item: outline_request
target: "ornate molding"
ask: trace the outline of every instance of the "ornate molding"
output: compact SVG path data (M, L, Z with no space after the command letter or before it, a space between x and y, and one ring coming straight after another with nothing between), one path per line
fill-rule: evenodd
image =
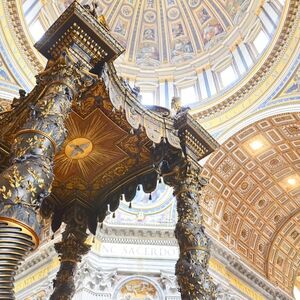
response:
M122 224L115 226L105 222L102 229L98 228L96 236L102 241L112 242L131 243L132 240L135 243L142 244L146 243L147 244L155 244L164 245L162 244L173 245L177 245L174 234L175 224L169 227L153 227L155 226L148 227L144 227L126 226L126 224ZM160 239L155 241L154 238Z
M17 2L19 0L6 0L2 2L6 8L6 10L11 32L14 32L14 36L15 36L14 40L20 51L28 61L33 68L36 74L37 73L41 72L44 68L40 61L37 57L37 54L34 49L32 43L28 41L28 36L25 32L23 25L25 20L21 20Z
M257 290L270 299L290 300L294 299L289 295L284 292L284 291L277 287L272 284L245 264L237 255L233 253L215 240L213 240L212 245L212 256L214 257L224 264L228 270L246 282L251 286L257 288Z

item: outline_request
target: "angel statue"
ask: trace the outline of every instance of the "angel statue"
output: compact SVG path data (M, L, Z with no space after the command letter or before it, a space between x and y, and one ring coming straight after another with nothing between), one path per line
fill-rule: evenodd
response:
M182 106L182 102L180 97L176 96L175 95L172 99L171 106L172 113L175 115L178 115L188 111L191 108L184 106Z

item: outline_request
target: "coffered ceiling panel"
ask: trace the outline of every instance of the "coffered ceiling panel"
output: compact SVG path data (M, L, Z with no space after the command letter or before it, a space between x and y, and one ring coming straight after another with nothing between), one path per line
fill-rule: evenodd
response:
M226 142L222 146L207 162L203 174L211 177L210 184L204 192L202 199L208 229L211 234L237 253L246 261L258 271L287 291L291 292L294 278L300 263L300 230L299 226L300 206L300 113L284 114L268 118L258 122L240 131Z

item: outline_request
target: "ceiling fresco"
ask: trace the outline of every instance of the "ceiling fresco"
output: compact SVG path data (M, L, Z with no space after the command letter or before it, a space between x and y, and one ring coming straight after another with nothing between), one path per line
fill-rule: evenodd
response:
M171 63L180 63L197 57L210 51L214 48L221 45L224 40L241 22L245 16L246 12L250 5L250 0L217 0L213 1L203 0L191 0L187 1L177 0L156 1L152 0L140 1L142 0L123 0L121 1L109 0L100 1L97 11L105 16L111 30L114 35L127 49L125 61L141 66L154 66L163 65ZM73 1L68 0L64 1L56 2L63 11ZM82 0L81 3L84 4L91 1Z
M270 89L276 89L279 83L288 80L287 71L297 53L298 40L290 37L299 35L298 1L271 0L266 2L256 1L225 1L221 0L211 1L172 1L162 0L148 1L127 1L104 0L99 2L98 11L104 14L111 30L117 39L127 46L127 51L116 63L118 74L128 81L141 87L142 93L153 93L156 104L169 105L167 99L187 86L193 86L199 100L192 104L192 114L202 122L203 126L216 136L230 127L232 122L239 123L239 116L254 106L258 107L260 101L264 101ZM2 30L12 57L20 65L19 72L27 78L34 85L34 75L44 67L45 60L33 47L35 39L31 33L24 3L35 8L36 14L35 18L40 22L45 31L66 8L71 1L45 0L34 1L30 0L1 1L0 12ZM228 64L235 67L235 72L240 72L233 63L233 55L237 45L249 49L251 53L248 69L242 74L236 74L236 80L229 89L221 85L220 73ZM264 4L270 4L276 12L276 18L271 13L273 20L273 31L269 34L267 46L261 54L253 53L253 42L258 33L266 25L262 23ZM211 72L209 79L210 94L205 98L206 83L199 84L203 70ZM82 0L82 4L89 3L93 0ZM166 93L166 85L168 83L168 92ZM123 25L117 26L122 21Z
M239 255L259 272L288 292L292 290L293 282L300 264L300 178L299 174L300 166L300 113L284 114L265 119L245 128L224 143L220 148L206 163L203 174L211 177L209 186L204 190L202 201L207 227L211 234Z

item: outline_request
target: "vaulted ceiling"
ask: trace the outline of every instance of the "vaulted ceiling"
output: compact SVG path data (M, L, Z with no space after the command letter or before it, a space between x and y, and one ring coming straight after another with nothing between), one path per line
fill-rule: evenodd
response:
M212 155L205 165L203 174L210 177L210 183L205 190L201 200L205 211L205 217L208 231L230 249L237 253L250 265L277 285L291 293L300 263L300 135L300 113L283 114L267 118L253 124L240 131L224 143L217 152Z
M231 88L221 92L211 101L202 100L190 110L201 124L221 142L226 141L216 153L205 164L204 174L211 177L211 182L205 191L202 199L207 229L212 236L236 253L249 265L283 289L290 293L300 262L299 252L300 244L299 211L300 199L300 91L299 76L300 46L300 17L299 0L286 0L277 28L266 49L252 67ZM102 0L98 10L105 15L112 32L127 48L127 52L117 63L117 71L126 78L135 77L157 84L170 80L175 85L199 80L197 74L217 64L214 71L228 63L237 43L252 42L257 28L258 16L267 1L231 0L191 0L187 1L177 0L124 0L120 1ZM12 99L20 87L30 90L35 82L34 75L44 67L45 59L33 48L33 38L26 23L21 0L2 0L0 4L0 98ZM47 29L71 1L52 0L34 1L44 3L39 15ZM10 105L0 100L7 110Z

